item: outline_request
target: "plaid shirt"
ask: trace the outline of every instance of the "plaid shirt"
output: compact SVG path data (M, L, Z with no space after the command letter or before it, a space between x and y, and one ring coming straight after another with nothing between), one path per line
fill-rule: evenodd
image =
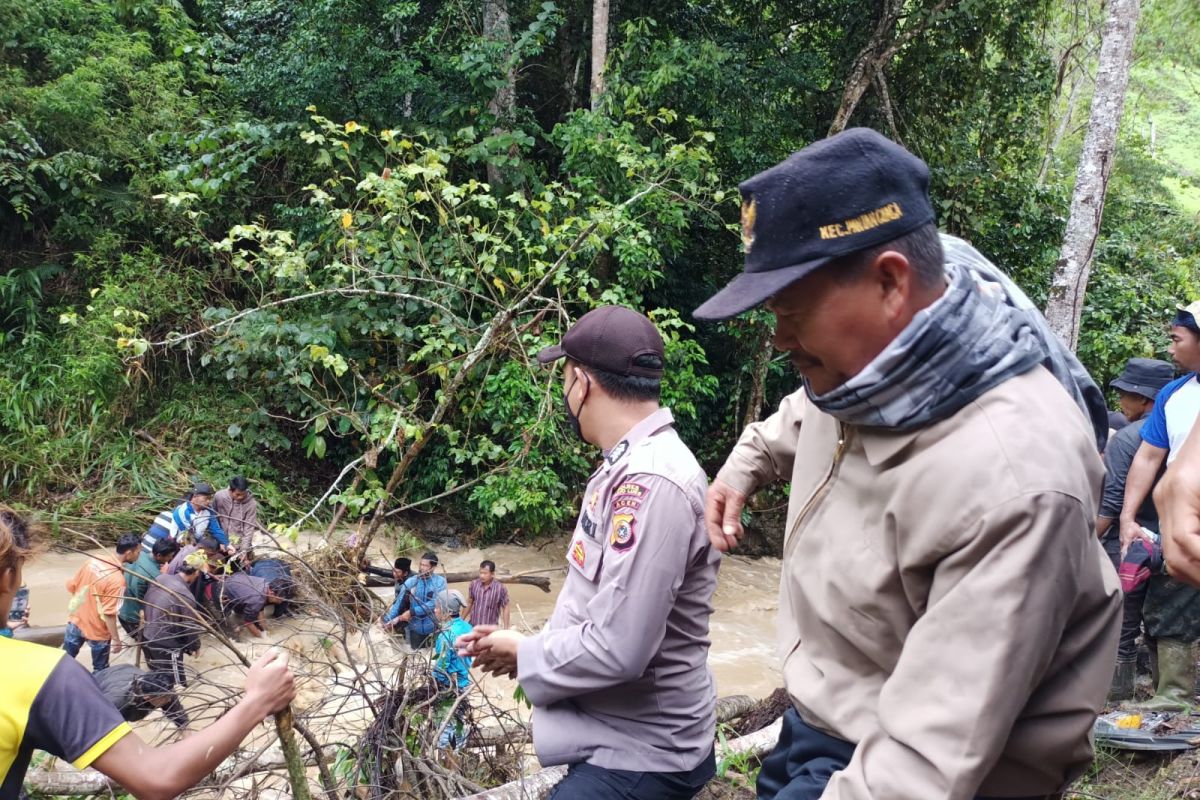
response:
M470 621L473 626L482 625L494 625L499 624L501 610L508 605L509 599L506 587L498 580L494 579L490 584L485 586L482 580L478 578L471 583L469 588L470 610Z

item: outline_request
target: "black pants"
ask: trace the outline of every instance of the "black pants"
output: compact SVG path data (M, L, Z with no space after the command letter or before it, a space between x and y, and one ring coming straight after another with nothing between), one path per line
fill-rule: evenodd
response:
M182 651L161 649L145 644L143 648L149 671L154 672L162 672L170 675L175 684L187 687L187 682L183 664L183 655Z
M571 765L567 775L552 791L548 800L691 800L716 773L714 753L710 753L695 769L685 772L644 772L608 769L586 763Z
M764 800L819 800L831 778L848 765L855 749L852 743L829 735L806 724L793 708L785 713L779 741L774 750L763 760L756 787L758 796ZM1036 800L1033 798L1023 799L1013 798L1013 800ZM1058 797L1061 795L1048 795L1043 797ZM981 796L976 800L989 800Z

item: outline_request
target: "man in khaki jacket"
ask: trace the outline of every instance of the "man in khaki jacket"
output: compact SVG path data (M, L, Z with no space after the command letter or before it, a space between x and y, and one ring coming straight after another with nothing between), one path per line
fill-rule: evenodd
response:
M1108 688L1119 626L1120 599L1117 578L1092 530L1102 470L1097 451L1107 425L1101 393L1072 356L1063 349L1021 291L964 241L937 235L924 163L873 131L856 128L815 144L741 185L746 270L696 312L697 318L726 319L765 301L776 317L775 346L789 354L804 383L771 417L746 429L708 493L707 522L712 543L726 551L741 537L740 513L748 496L771 481L791 481L778 625L784 677L792 700L778 744L759 772L758 797L782 800L940 800L1057 797L1093 758L1089 732Z

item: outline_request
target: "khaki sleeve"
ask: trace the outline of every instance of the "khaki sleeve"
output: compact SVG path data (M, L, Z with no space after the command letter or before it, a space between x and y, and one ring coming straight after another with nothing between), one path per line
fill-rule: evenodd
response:
M777 411L765 420L751 424L744 431L716 477L746 495L751 495L759 488L773 482L790 480L800 428L808 401L804 391L800 389L784 398Z
M1091 511L1071 497L1049 491L1020 496L994 508L952 540L951 549L936 562L926 611L910 630L895 668L879 694L878 727L863 737L846 769L832 777L821 800L873 800L884 796L893 800L971 800L1003 751L1017 716L1046 675L1074 607L1090 538ZM1113 622L1118 606L1111 605Z

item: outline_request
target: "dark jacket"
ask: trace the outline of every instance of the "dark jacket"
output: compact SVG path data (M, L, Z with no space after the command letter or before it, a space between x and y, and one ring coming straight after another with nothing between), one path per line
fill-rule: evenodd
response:
M270 586L266 579L253 576L245 572L239 572L230 575L220 582L220 605L225 614L236 613L240 615L247 621L257 621L267 603L267 596Z
M198 605L188 584L178 575L162 574L152 583L146 594L144 605L146 621L144 642L153 649L171 651L193 652L199 647L199 636L203 629Z
M1146 419L1140 419L1119 430L1111 437L1103 455L1104 465L1106 470L1099 512L1100 516L1118 520L1123 505L1127 476L1134 457L1142 441L1140 433ZM1158 531L1158 515L1153 502L1152 493L1148 493L1136 514L1137 523L1154 531ZM1118 535L1118 525L1111 526L1106 537ZM1165 467L1165 462L1155 481L1160 477Z

